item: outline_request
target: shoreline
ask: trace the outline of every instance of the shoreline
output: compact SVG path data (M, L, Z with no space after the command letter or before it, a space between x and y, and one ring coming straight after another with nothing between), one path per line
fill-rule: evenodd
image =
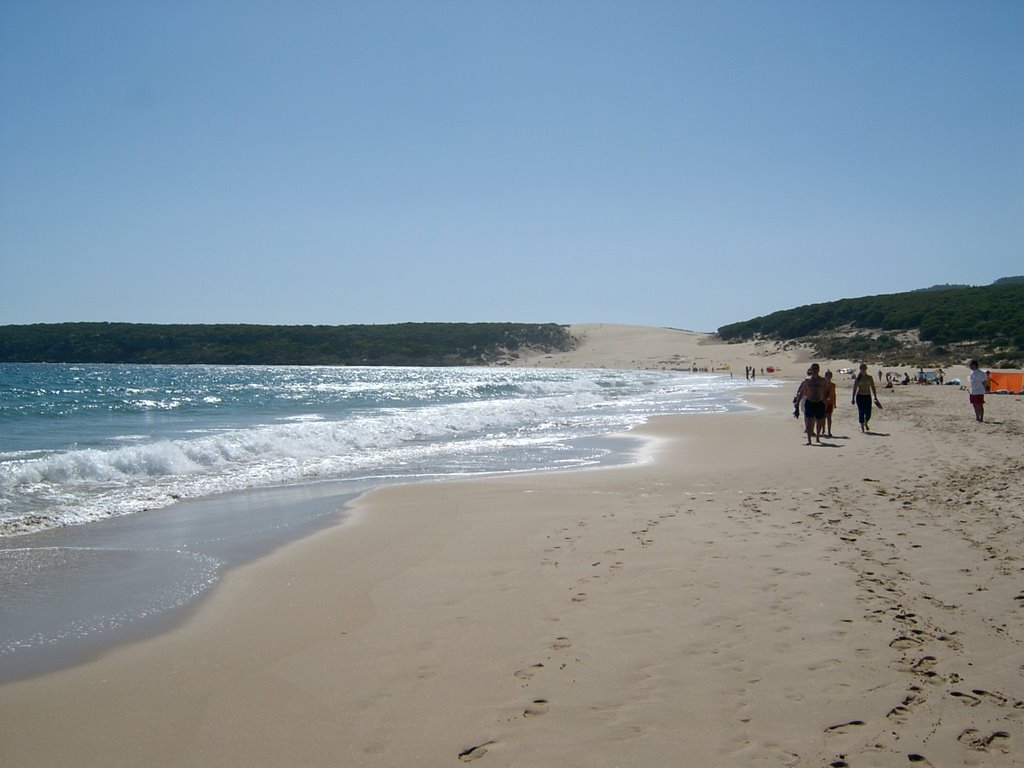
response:
M479 761L482 766L670 764L683 752L694 765L856 765L1019 765L1024 707L1024 625L1018 600L1022 534L1019 444L1024 432L1020 397L990 397L990 422L975 424L964 394L950 387L909 387L884 392L873 435L861 435L842 391L833 441L804 447L801 422L791 417L789 388L745 391L756 411L659 417L635 432L651 439L651 461L628 466L382 488L354 500L347 524L318 532L228 574L223 583L182 626L67 670L0 687L0 710L10 734L0 741L0 763L15 765L440 765Z
M338 480L241 491L182 500L170 506L73 526L64 526L0 539L0 587L7 583L11 600L0 606L0 683L23 679L81 663L120 644L159 634L176 624L217 586L226 571L345 516L342 501L376 486L425 480L386 475L378 479ZM535 469L630 462L632 437L607 435L575 438L544 463L536 452L523 453L522 472L532 458ZM736 395L727 394L720 407L731 408ZM736 385L716 384L730 391Z
M843 758L850 764L1013 765L1019 758L1023 624L1016 608L1018 533L1020 489L1006 482L1002 467L963 464L972 451L1021 434L1020 403L993 398L991 425L970 424L961 393L923 387L889 395L875 435L854 434L855 416L845 409L834 446L804 447L784 389L749 394L759 411L657 418L640 431L658 440L650 463L613 468L375 490L353 503L350 524L318 533L234 572L185 625L163 636L117 649L92 663L0 689L0 710L10 726L0 756L12 765L120 765L144 754L147 765L429 765L480 761L482 765L663 765L685 750L697 765L821 765ZM1005 512L993 502L1010 494L1018 504ZM799 472L810 456L816 466L811 477Z
M330 484L257 489L185 501L175 505L81 525L56 528L0 540L0 555L7 559L2 577L17 587L29 587L27 596L19 599L12 614L2 612L5 648L19 648L9 653L0 653L0 685L83 664L119 646L162 634L185 621L230 570L249 564L287 544L325 528L345 524L345 502L360 494ZM240 527L237 516L243 509L248 525Z
M0 540L0 555L14 555L24 562L4 574L15 582L33 580L32 596L12 618L15 638L34 641L33 646L0 656L0 684L29 680L88 662L123 645L159 636L180 626L217 589L226 575L322 530L344 527L352 515L350 503L381 488L451 482L469 482L505 477L626 466L643 461L643 439L629 432L579 438L577 443L607 452L590 465L566 469L542 468L509 472L483 472L478 475L444 479L395 479L353 483L342 480L241 491L184 501L175 505L81 525L50 529ZM63 575L70 552L74 553L76 579L71 584ZM37 577L48 568L53 572L52 581L41 585ZM190 574L186 565L196 562L201 566ZM33 633L53 641L36 643ZM244 508L245 521L239 521L236 514ZM82 613L83 601L93 608ZM12 627L5 625L5 640Z

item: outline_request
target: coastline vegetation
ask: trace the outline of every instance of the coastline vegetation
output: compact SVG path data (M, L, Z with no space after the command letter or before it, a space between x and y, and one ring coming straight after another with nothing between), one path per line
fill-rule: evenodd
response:
M547 353L571 351L577 343L568 326L556 324L488 323L409 323L382 325L310 325L62 323L0 326L0 362L287 365L453 366L502 364L527 351ZM1004 277L988 286L942 285L910 292L847 299L798 307L719 327L717 334L724 341L762 341L807 345L820 357L871 360L890 365L941 366L976 358L984 367L1024 368L1024 278Z
M803 306L724 326L718 329L718 336L726 341L746 341L758 339L800 343L813 347L817 355L830 358L871 359L893 365L905 364L924 366L947 365L976 357L983 366L999 368L1024 367L1024 277L1003 278L988 286L975 287L943 286L910 292L856 298Z
M575 342L567 326L555 324L482 323L412 323L381 325L297 326L271 325L173 325L114 323L66 323L0 326L0 362L287 365L457 366L501 363L525 350L551 352L570 350Z

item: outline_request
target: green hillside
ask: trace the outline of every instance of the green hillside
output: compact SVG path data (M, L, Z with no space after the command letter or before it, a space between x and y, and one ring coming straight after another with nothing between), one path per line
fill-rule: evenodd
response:
M96 363L323 365L469 365L499 362L525 349L548 352L568 350L576 343L566 327L552 324L479 323L413 323L381 325L304 326L236 325L166 325L109 323L70 323L0 326L0 362L63 362Z
M977 357L983 365L999 368L1024 367L1024 278L1004 278L989 286L977 287L937 287L920 291L864 297L803 306L724 326L717 330L723 340L748 340L757 338L805 343L813 347L820 356L832 358L869 359L891 364L933 365L960 362L969 357Z

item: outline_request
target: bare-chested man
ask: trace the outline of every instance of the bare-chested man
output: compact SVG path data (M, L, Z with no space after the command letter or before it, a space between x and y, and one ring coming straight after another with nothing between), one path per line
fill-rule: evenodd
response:
M853 383L852 398L851 402L857 406L859 423L862 432L869 433L870 429L869 423L872 413L872 401L881 408L877 397L877 393L873 379L867 370L867 365L863 363L859 367L859 372Z
M812 444L812 436L820 444L820 437L824 430L826 417L826 400L829 394L829 384L827 380L820 376L820 365L813 362L808 372L808 378L802 382L793 403L798 403L803 400L805 428L808 446Z

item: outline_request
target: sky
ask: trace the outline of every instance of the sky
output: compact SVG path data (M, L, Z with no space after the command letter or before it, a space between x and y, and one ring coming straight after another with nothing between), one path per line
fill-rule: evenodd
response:
M842 298L894 293L946 283L980 285L1024 272L1024 5L1020 0L257 0L0 0L0 324L80 322L318 324L437 322L625 323L706 331L783 309Z

